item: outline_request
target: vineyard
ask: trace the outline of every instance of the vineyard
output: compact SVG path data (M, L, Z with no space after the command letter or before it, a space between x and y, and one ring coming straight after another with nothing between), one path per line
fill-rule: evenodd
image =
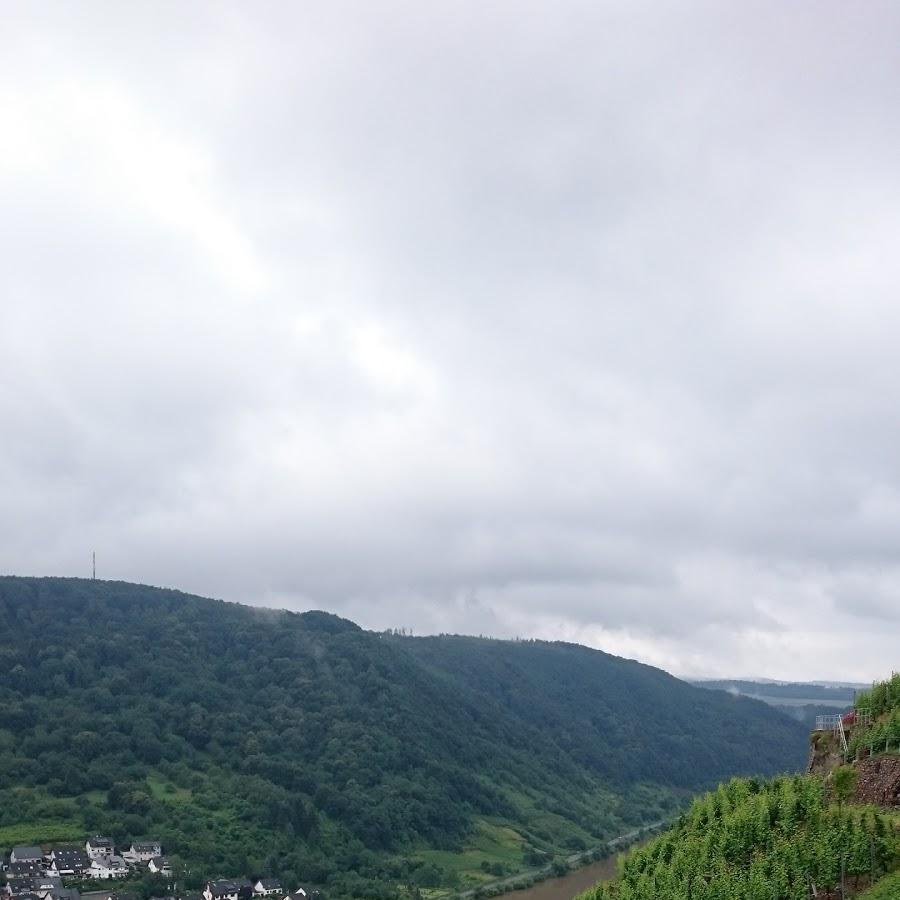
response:
M849 754L852 758L865 748L870 754L893 751L900 752L900 673L894 673L890 679L874 684L870 690L862 693L857 697L856 704L857 708L867 707L871 712L873 722L868 728L859 730L852 735L849 744Z
M853 891L882 877L896 857L897 843L890 820L873 808L837 806L829 803L822 778L795 775L762 782L752 779L734 780L697 800L669 832L623 859L620 878L616 882L598 885L581 895L579 900L807 900L812 897L839 896L842 882L846 891Z

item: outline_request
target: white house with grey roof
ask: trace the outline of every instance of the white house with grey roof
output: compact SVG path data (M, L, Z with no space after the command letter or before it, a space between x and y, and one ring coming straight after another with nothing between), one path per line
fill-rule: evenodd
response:
M128 862L135 863L137 862L146 863L154 857L162 856L162 847L159 841L150 840L142 842L133 842L130 848L122 853L123 858Z
M100 836L96 836L91 838L86 842L85 847L86 853L92 860L107 857L111 857L115 852L114 844L112 840L108 838Z
M165 856L156 856L149 860L148 865L148 869L151 873L164 876L170 876L172 872L170 863Z
M31 862L41 864L44 862L44 855L40 847L34 846L18 846L13 848L10 857L10 863L21 862Z
M113 855L94 858L90 864L90 877L100 880L105 880L126 877L129 873L129 867L121 856Z
M240 884L232 880L221 879L219 880L211 881L207 883L202 894L204 900L237 900L240 892Z

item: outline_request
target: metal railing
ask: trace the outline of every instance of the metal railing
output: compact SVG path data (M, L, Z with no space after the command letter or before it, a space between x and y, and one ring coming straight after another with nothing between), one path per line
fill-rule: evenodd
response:
M816 715L815 731L838 731L842 721L842 715Z
M845 714L841 715L820 715L816 716L815 731L833 731L838 732L843 728ZM855 714L852 722L847 723L848 727L856 727L854 726L868 727L872 721L871 710L868 708L860 708L853 711Z

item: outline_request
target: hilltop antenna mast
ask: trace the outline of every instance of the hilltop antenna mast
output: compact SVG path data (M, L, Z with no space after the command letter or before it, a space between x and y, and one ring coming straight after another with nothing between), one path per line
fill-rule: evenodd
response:
M96 580L96 552L92 550L92 580Z

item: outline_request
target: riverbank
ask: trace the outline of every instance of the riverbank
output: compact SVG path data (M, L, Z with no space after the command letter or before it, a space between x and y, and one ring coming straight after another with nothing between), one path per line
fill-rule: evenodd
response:
M549 878L530 887L499 895L498 900L569 900L600 881L612 879L617 876L618 852L602 860L587 865L569 872L564 875Z
M456 896L456 900L478 900L485 897L518 900L566 900L602 879L612 877L616 874L616 858L621 851L645 842L665 826L665 822L657 821L622 834L597 848L572 855L565 860L570 871L558 874L549 867L522 872L486 883L476 888L461 892Z

